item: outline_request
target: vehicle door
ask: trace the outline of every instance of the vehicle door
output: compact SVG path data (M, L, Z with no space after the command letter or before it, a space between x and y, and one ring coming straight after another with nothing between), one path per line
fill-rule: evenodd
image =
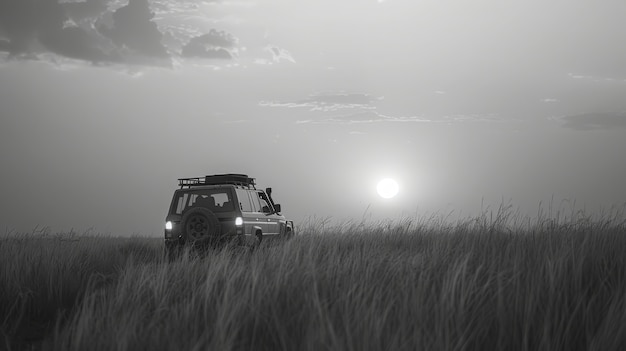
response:
M268 228L266 216L262 211L262 207L258 193L258 191L254 190L249 192L249 194L252 207L251 218L254 217L254 226L260 227L263 235L268 235Z
M261 212L267 228L265 233L269 235L279 235L279 225L277 216L274 211L273 207L270 202L266 194L262 191L257 191L258 198L261 206Z

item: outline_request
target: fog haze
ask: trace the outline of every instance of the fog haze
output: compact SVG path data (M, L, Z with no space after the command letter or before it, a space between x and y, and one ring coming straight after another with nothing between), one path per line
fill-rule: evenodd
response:
M79 1L0 0L0 163L2 167L0 222L6 230L29 231L36 226L50 226L54 231L85 230L122 235L137 234L159 236L177 178L219 173L247 173L262 187L271 186L286 215L300 222L309 217L342 219L367 217L380 219L440 212L462 216L478 214L485 205L498 206L503 200L531 216L550 199L560 206L574 203L590 212L626 204L626 46L626 3L619 1L529 1L512 3L493 0L465 1L342 0L196 1L97 0ZM377 180L394 177L401 186L397 197L382 200L376 193Z

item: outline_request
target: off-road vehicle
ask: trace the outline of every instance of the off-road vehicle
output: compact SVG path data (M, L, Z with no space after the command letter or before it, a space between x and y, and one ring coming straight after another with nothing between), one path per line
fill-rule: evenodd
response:
M219 174L202 177L178 179L179 189L175 190L165 222L165 246L169 254L186 244L196 247L214 246L225 243L254 247L267 237L280 237L289 238L295 234L293 221L287 220L281 213L281 205L274 202L271 196L272 189L267 187L264 191L256 188L255 179L243 174Z

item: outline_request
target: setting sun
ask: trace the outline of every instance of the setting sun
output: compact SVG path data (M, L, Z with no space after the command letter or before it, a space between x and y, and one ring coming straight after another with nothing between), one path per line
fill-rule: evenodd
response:
M387 178L378 182L377 189L378 194L382 197L385 198L391 198L398 194L399 189L399 185L398 184L395 180L388 178Z

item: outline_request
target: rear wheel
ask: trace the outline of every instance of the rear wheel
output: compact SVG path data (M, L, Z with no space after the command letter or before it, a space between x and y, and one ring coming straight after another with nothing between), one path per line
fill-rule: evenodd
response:
M218 237L220 233L220 224L218 219L213 212L206 208L196 207L197 208L192 208L185 212L181 220L183 237L187 243L193 244L213 239Z

